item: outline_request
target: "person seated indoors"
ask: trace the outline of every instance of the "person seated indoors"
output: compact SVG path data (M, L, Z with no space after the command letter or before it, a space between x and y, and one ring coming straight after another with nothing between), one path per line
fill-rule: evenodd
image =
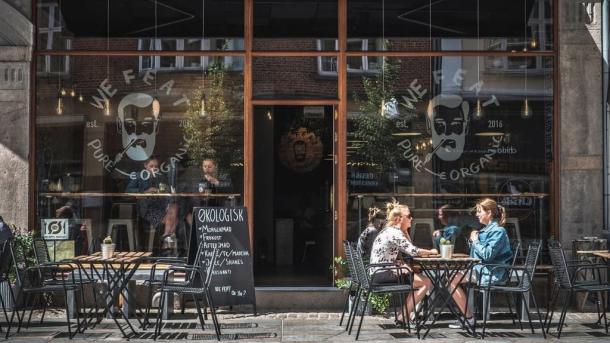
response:
M480 224L485 225L479 230L473 230L470 234L470 256L480 260L480 264L475 265L469 281L466 277L462 278L462 274L458 274L452 281L451 287L456 289L453 295L454 300L468 324L472 326L474 323L473 315L466 305L466 294L458 285L458 281L476 283L481 286L492 284L497 284L505 282L508 276L507 270L500 268L496 269L491 274L491 267L485 266L490 264L511 265L513 254L508 236L504 227L506 216L506 210L494 200L486 197L475 204L476 216ZM464 328L459 320L449 326L451 328Z
M147 221L155 228L163 223L162 250L173 249L176 245L176 238L175 234L177 222L178 206L172 199L165 197L150 197L148 198L139 198L137 202L138 204L139 216ZM126 188L126 193L159 193L162 186L167 187L167 183L159 169L159 161L157 157L152 156L144 162L144 166L146 173L141 172L136 174L136 178L132 178Z
M406 264L398 259L400 253L406 254L410 256L416 256L439 253L436 249L427 250L413 245L409 233L413 218L410 210L408 206L393 202L387 204L386 209L387 215L385 227L379 233L373 243L370 260L371 264L386 263L394 263L402 266L399 274L406 275L413 272ZM414 304L416 305L420 302L431 287L431 280L425 276L418 274L413 274L413 278L414 282L413 286L417 291L410 293L405 301L406 312L409 318L414 318ZM385 271L377 272L373 281L376 283L395 283L399 281L398 271L395 269ZM370 268L370 274L374 273L380 268ZM398 321L404 324L404 318L399 318Z
M433 233L434 243L435 248L439 249L440 240L443 238L452 242L455 243L456 239L460 233L460 228L454 223L449 223L452 215L449 211L452 207L449 205L442 205L437 211L437 218L443 226L443 228L439 230L435 230Z
M375 239L385 223L385 219L383 211L375 206L369 207L368 220L368 224L366 228L362 231L359 237L357 242L358 250L362 253L363 257L368 259Z

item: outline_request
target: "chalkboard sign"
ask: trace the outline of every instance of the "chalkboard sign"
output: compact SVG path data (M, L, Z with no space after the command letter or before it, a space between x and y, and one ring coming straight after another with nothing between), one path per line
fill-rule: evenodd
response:
M255 300L252 261L250 250L247 220L247 211L245 207L195 207L193 211L196 239L196 243L192 239L189 256L194 256L199 245L203 241L203 263L207 266L215 248L218 255L211 283L211 294L215 306L222 306L251 304L255 305Z

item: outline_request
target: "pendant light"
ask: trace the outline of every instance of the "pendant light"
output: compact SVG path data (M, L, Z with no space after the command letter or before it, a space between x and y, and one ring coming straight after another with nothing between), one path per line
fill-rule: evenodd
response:
M479 4L480 6L479 0L477 0L477 48L478 52L477 59L477 84L475 88L476 95L477 97L475 109L473 114L475 119L480 119L484 117L484 112L479 95L480 71L480 50L481 52L480 43L480 9Z
M526 55L524 58L524 65L525 69L524 82L525 98L521 110L521 117L525 119L530 118L533 114L530 106L528 100L528 88L527 84L528 72L528 58ZM524 42L527 42L527 0L524 0ZM525 51L528 48L524 48Z
M159 117L161 110L160 104L157 93L157 76L158 78L157 68L155 63L152 64L155 68L154 87L154 92L155 94L153 98L152 107L152 114L155 119ZM158 15L157 12L158 7L157 6L157 0L155 0L154 5L154 33L155 35L154 46L156 46L157 42Z
M205 57L201 57L202 77L202 86L200 104L199 113L202 118L208 115L206 106L205 83ZM205 47L205 0L202 0L202 47L206 48Z
M108 93L104 98L104 105L103 112L104 116L110 116L111 114L111 105L110 100L108 97ZM109 0L107 0L107 52L110 50L109 47L110 23L109 17L110 11L110 9ZM110 82L109 71L109 55L106 56L107 61L106 72L107 76L106 79L109 83Z

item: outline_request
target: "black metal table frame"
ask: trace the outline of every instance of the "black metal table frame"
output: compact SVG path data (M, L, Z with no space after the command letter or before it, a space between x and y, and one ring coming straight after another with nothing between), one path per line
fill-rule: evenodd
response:
M453 296L464 280L469 281L473 266L478 262L474 259L454 259L423 258L416 259L416 263L420 266L422 271L431 281L433 286L430 295L432 299L427 306L422 309L423 317L422 321L418 327L418 331L426 325L426 332L420 337L425 338L429 332L431 327L437 320L444 308L448 308L451 313L458 319L471 335L475 336L475 328L470 326L467 320L464 319L461 312L453 300ZM466 308L468 308L469 296L469 289L466 289ZM456 287L451 286L452 282L459 276ZM433 318L431 323L427 325L426 324L431 314ZM467 288L471 285L466 282Z
M130 336L126 334L125 330L117 318L116 313L120 314L127 324L133 335L137 335L137 332L129 321L128 315L122 310L121 306L117 306L120 294L130 300L133 296L129 289L128 284L142 262L142 257L129 257L127 262L123 259L109 260L105 259L99 260L75 260L74 262L78 264L82 267L82 265L89 264L89 270L97 276L97 279L106 281L108 286L104 297L105 297L103 317L109 314L125 338L129 340ZM143 315L142 308L136 307ZM142 321L136 316L141 327Z

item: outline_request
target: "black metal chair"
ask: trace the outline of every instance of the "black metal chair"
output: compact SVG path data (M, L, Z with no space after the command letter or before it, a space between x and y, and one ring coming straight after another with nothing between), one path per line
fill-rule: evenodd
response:
M10 288L10 282L8 276L11 268L12 260L10 255L10 251L8 248L9 240L0 242L0 286L4 283L6 283L8 288ZM2 309L7 323L9 319L6 307L5 300L2 296L2 294L0 291L0 304L2 307ZM2 326L0 324L0 332L3 332Z
M408 294L417 290L413 286L413 273L402 274L402 267L395 265L388 265L387 263L379 264L370 264L365 267L362 257L351 244L347 244L346 255L348 266L351 262L351 268L355 273L357 281L360 286L356 295L356 299L347 324L349 327L348 334L351 334L353 325L355 321L356 313L361 297L364 297L365 300L356 335L355 340L358 340L366 310L372 294L383 294L398 295L401 300L401 311L410 333L410 325L408 316L404 311L404 307L402 301ZM406 283L386 284L379 284L375 283L375 276L384 271L396 271L399 281L404 276L408 279ZM378 268L369 276L368 270L371 268ZM415 309L415 303L413 297L413 309ZM416 319L416 329L419 327ZM419 329L417 331L419 338Z
M348 312L349 307L349 303L350 297L356 296L359 292L360 288L359 282L358 284L355 274L356 275L354 270L352 270L353 264L348 262L347 264L348 268L349 275L346 277L349 277L349 286L348 291L339 325L342 326L345 314ZM343 241L344 250L346 254L352 243L348 241ZM349 327L347 324L345 330L347 331Z
M567 309L571 298L574 293L597 293L597 299L598 323L603 317L606 335L608 332L609 325L606 314L607 310L606 302L603 300L602 293L606 292L606 296L610 295L610 284L602 282L601 273L605 271L607 266L603 264L593 264L587 263L579 265L568 265L561 244L557 241L549 241L549 251L554 270L556 291L553 297L551 308L551 313L546 322L546 331L549 332L554 312L554 307L558 297L561 292L568 293L562 299L562 309L558 323L557 332L557 338L560 338L565 321ZM591 272L595 279L583 281L577 281L580 273Z
M210 310L214 328L218 342L221 338L221 329L218 321L210 291L210 286L218 254L216 249L214 249L206 267L202 262L197 265L177 265L171 266L164 272L163 279L160 289L161 295L157 316L154 335L154 341L161 334L163 310L163 304L167 293L176 293L192 296L196 306L198 317L202 330L205 330L205 324L200 305L199 297L203 295L206 303ZM169 277L176 273L185 273L185 277L184 281L174 280ZM203 248L198 255L203 255Z
M184 265L188 265L187 261L183 258L156 257L152 257L148 259L152 264L148 280L144 280L144 284L148 291L146 302L147 300L144 319L141 327L146 330L150 324L150 312L152 304L153 291L161 287L163 280L163 272L166 270L159 267L170 265L175 266ZM203 247L203 242L201 242L198 248L195 260L192 265L201 265L201 254ZM207 320L207 313L204 307L204 312ZM158 273L161 272L160 278L158 278ZM184 304L182 304L182 309L184 309Z
M70 281L79 285L82 304L84 308L85 300L84 289L85 285L90 285L91 288L92 298L94 302L94 308L89 311L89 315L94 313L96 314L89 319L98 318L99 312L99 308L97 300L97 294L95 288L95 281L88 272L87 273L81 265L74 275L77 278ZM39 266L54 265L51 260L46 241L44 239L38 238L33 241L34 254L36 261ZM44 280L41 272L39 276L44 285L50 285L56 283L62 283L63 280L52 279ZM43 312L41 316L40 323L42 323L46 312L47 303L43 297ZM30 322L32 313L31 312L27 322L26 327L28 327Z
M507 294L515 294L520 295L523 307L527 315L532 333L535 333L529 310L527 298L531 295L537 313L543 335L546 338L544 327L537 302L532 291L532 283L542 243L540 242L530 242L528 245L527 254L525 258L525 264L522 266L511 266L495 265L497 266L488 265L490 268L489 273L492 274L497 270L505 270L508 274L508 282L500 285L493 285L490 279L487 285L479 285L479 288L487 293L486 299L483 304L483 308L488 308L489 299L491 294L497 292ZM484 338L486 329L487 320L487 316L483 316L482 338ZM515 302L515 308L517 307Z
M8 327L5 338L8 338L15 315L17 313L18 324L17 332L20 332L28 305L32 301L31 296L43 296L49 293L58 293L63 295L65 304L68 333L69 338L72 339L76 333L82 332L78 306L75 314L77 327L73 334L71 326L72 325L70 311L68 305L68 292L74 292L75 296L74 300L78 303L76 294L81 290L80 286L73 281L76 280L73 265L66 263L49 263L45 265L39 265L28 267L23 248L11 240L8 246L15 271L17 287L20 289L19 295L16 300L11 288L11 295L14 301L14 308L8 323ZM30 311L33 311L33 306L30 306ZM22 311L21 315L18 314L19 309Z

